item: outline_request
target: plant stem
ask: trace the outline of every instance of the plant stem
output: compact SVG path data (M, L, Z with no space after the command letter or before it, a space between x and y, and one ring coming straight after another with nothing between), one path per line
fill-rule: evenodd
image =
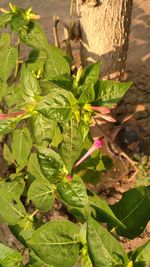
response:
M19 62L20 54L20 38L18 38L17 46L18 54L18 60L16 62L15 75L14 73L15 79L17 77L19 66L20 60Z

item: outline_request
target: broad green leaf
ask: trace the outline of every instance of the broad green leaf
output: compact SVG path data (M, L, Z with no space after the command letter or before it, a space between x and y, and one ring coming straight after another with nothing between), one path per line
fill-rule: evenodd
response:
M28 59L26 63L28 68L31 72L33 71L34 73L38 75L38 73L42 75L43 73L44 66L47 56L47 55L46 51L42 50L33 49L29 55Z
M0 28L2 28L6 27L6 25L10 22L12 17L12 13L7 13L5 14L0 14Z
M17 84L13 84L7 88L7 95L5 95L5 101L8 107L11 108L13 107L24 103L24 100L22 94L23 90L21 84L19 83ZM20 110L20 107L19 108Z
M90 127L89 126L89 125L82 120L81 120L79 124L79 127L82 137L83 140L84 142L89 132Z
M35 179L31 185L28 191L28 201L31 200L36 207L36 208L41 210L44 211L48 211L52 206L54 199L54 189L53 185L50 184L48 180L44 179L40 180L39 179Z
M0 77L2 78L3 82L6 82L11 73L11 72L14 68L17 60L18 58L18 53L17 48L14 47L10 45L10 38L8 33L3 33L0 42L0 61L2 65L0 69Z
M25 184L24 180L22 176L18 176L14 181L10 182L6 182L4 185L4 186L8 192L9 194L10 192L14 194L16 199L20 199L20 197L24 190Z
M108 205L106 201L100 198L94 194L92 193L93 194L89 196L89 203L96 211L98 218L99 219L104 222L108 222L109 223L111 222L114 226L118 226L119 225L121 227L125 228L125 227L121 221L119 221L112 211Z
M0 100L1 102L3 98L6 94L7 90L7 83L0 81Z
M31 136L29 131L26 127L22 129L16 129L13 133L13 137L12 146L11 144L13 158L14 158L21 169L25 167L27 164L28 158L31 151L32 145L32 141Z
M53 120L49 119L41 114L37 114L37 115L31 117L30 124L31 129L32 131L32 135L36 144L42 144L43 141L46 140L50 142L52 141L55 131L56 126L56 122Z
M150 240L148 241L143 245L139 247L134 251L132 255L132 259L134 262L135 265L136 263L140 265L136 265L134 266L148 267L150 263Z
M0 135L4 135L9 133L13 131L14 130L16 126L19 121L19 119L17 118L14 118L10 119L0 120Z
M79 104L83 104L88 103L94 101L95 97L95 94L94 87L93 83L86 83L82 85L78 88L80 96L79 95L78 102Z
M19 198L21 193L22 193L22 184L21 184L17 181L18 182L14 181L15 182L1 182L0 185L0 217L9 225L14 225L20 221L21 219L25 217L26 213L24 207Z
M62 200L68 204L72 206L78 207L82 207L86 206L88 202L88 198L85 185L84 184L80 177L76 176L75 175L71 181L63 181L57 185L57 190Z
M32 153L29 158L27 169L28 173L32 175L33 176L35 177L33 178L39 179L43 179L41 180L45 179L45 177L41 170L37 156L37 154L36 153Z
M19 32L19 37L24 44L33 48L41 50L45 49L46 51L48 48L48 43L47 38L43 30L38 22L35 22L31 21L26 27L22 27Z
M18 252L8 247L1 243L0 244L0 266L3 267L18 267L22 266L20 265L22 261L22 257L21 253Z
M73 166L73 165L80 155L81 152L83 147L83 142L79 127L78 128L78 123L75 119L71 119L70 121L62 125L62 135L63 139L59 147L59 153L69 172L70 174Z
M31 215L26 215L26 217L21 220L15 225L9 226L11 231L15 236L23 245L27 246L27 240L29 240L32 236L35 231L33 223L32 213Z
M26 19L25 14L25 10L24 10L20 8L18 8L18 9L15 13L14 11L12 16L11 23L11 27L12 31L19 32L20 29L24 27L26 28L26 27L29 23L30 22Z
M79 231L76 225L69 221L62 220L60 221L51 221L42 226L36 230L35 235L34 233L32 237L28 242L29 247L34 251L36 255L46 263L55 266L60 266L71 267L75 265L78 259L79 251L79 246L78 235Z
M63 177L67 174L66 169L58 153L57 153L51 149L41 147L39 150L38 154L38 158L40 166L41 169L46 178L52 183L54 183L63 179Z
M46 35L44 31L40 25L37 21L30 21L30 22L26 27L22 27L19 32L19 36L22 42L28 46L33 48L35 49L42 50L46 50L47 52L47 53L51 52L55 51L54 52L59 54L63 56L65 56L65 52L60 49L52 45L49 45Z
M49 95L44 96L40 102L37 105L36 109L45 116L49 118L58 122L62 122L66 121L70 119L73 111L72 110L73 107L76 103L76 101L72 93L62 89L62 90L53 91L48 94Z
M96 101L98 101L107 106L111 106L110 107L118 102L123 96L131 86L132 84L132 82L124 82L124 83L113 81L105 80L101 80L96 83L95 90Z
M54 267L51 265L45 264L42 260L37 257L33 251L32 249L29 254L29 263L24 266L27 267Z
M51 82L57 86L67 90L71 90L70 91L72 90L72 85L73 83L70 77L69 78L69 74L62 74L58 76L57 76L50 80L50 82Z
M37 21L30 21L30 22L26 27L22 27L19 31L19 37L24 44L28 46L33 48L34 49L40 50L44 50L48 53L54 52L59 54L63 56L65 56L65 53L60 49L54 46L49 44L45 33L41 26L40 25Z
M58 125L56 125L54 134L51 145L54 147L58 147L58 146L62 141L63 139L62 134Z
M10 35L8 32L3 32L1 35L0 42L1 46L0 47L2 47L6 45L9 45L10 43L11 38L10 40L11 36Z
M139 187L132 189L124 193L121 200L115 204L111 206L112 211L113 211L116 216L126 227L126 229L122 229L118 226L116 230L119 235L128 237L129 238L134 238L142 233L146 225L150 219L150 214L149 210L150 204L150 196L149 198L150 192L150 187Z
M49 80L44 79L42 80L41 78L40 83L40 85L43 90L45 94L46 95L50 93L51 91L55 91L59 89L59 90L63 89L61 87L54 83Z
M53 51L49 51L48 56L46 62L44 66L44 78L48 80L49 78L49 80L61 75L66 74L70 74L70 67L68 63L63 56Z
M88 84L91 83L89 84L93 83L94 86L99 78L100 70L100 62L98 62L96 63L86 67L83 71L80 81L80 84L84 84L84 83Z
M78 221L82 223L84 223L86 220L86 212L84 207L77 207L69 205L66 204L67 208L67 209L69 212L69 213L73 215L77 220ZM88 207L88 205L86 208L87 211Z
M120 244L109 232L90 216L88 216L87 219L87 243L89 255L93 265L93 267L114 267L120 264L126 264L128 260L126 255L123 249Z
M26 98L31 98L31 99L36 96L41 94L41 89L39 83L37 79L25 65L24 64L21 70L21 83L23 90L23 96Z
M13 158L12 153L8 145L6 144L8 143L4 143L3 154L4 159L6 160L8 165L13 164L14 163L14 159Z

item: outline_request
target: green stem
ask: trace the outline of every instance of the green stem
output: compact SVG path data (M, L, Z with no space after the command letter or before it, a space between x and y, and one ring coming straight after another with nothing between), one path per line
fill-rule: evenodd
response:
M15 74L14 75L16 79L18 73L19 67L20 60L19 62L20 54L20 39L18 38L17 46L18 54L18 60L16 62Z

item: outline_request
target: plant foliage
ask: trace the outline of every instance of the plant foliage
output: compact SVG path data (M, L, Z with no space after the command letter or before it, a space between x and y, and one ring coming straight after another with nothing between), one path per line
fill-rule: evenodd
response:
M99 114L100 120L110 119L107 114L109 110L126 92L132 83L119 83L111 81L99 81L100 67L99 62L87 67L83 70L79 69L76 74L71 75L70 61L64 52L54 46L50 45L43 30L37 21L38 15L34 14L31 9L26 10L10 5L11 10L0 15L0 27L6 28L10 27L12 34L6 32L1 34L0 45L0 97L1 103L0 126L0 134L3 145L3 156L9 167L8 174L0 179L0 219L7 224L12 232L16 237L29 252L29 263L23 263L22 251L18 252L0 243L0 266L6 267L17 266L36 267L40 266L67 267L74 267L80 258L83 267L110 267L129 266L130 262L138 266L147 266L150 259L149 248L149 242L132 253L129 257L121 246L118 240L106 229L100 223L105 222L120 235L130 238L134 238L142 232L150 218L149 210L150 204L149 187L139 187L124 193L122 198L117 204L110 206L104 200L87 189L84 180L92 184L95 178L99 180L99 173L105 169L102 156L98 149L102 146L103 140L98 140L91 145L92 138L89 130L93 122L93 117ZM50 215L56 203L62 203L69 215L65 220L52 220ZM20 54L20 46L23 44L30 48L29 54L23 61ZM89 159L82 165L82 162L88 155ZM79 160L86 152L86 156ZM71 222L67 218L73 218ZM96 150L95 154L89 156Z

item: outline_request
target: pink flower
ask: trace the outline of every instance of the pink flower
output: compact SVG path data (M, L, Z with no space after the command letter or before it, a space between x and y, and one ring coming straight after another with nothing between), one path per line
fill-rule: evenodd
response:
M109 114L110 113L110 109L106 107L94 106L89 107L92 109L90 110L101 112L99 113L106 115L104 114Z
M9 114L3 113L0 114L0 120L6 120L4 119L14 118L26 113L26 111L24 110L16 112L14 112Z
M98 119L101 118L104 120L111 122L116 122L116 119L114 118L110 115L108 115L111 111L108 107L100 106L93 106L89 104L85 104L84 107L85 110L90 111L95 111L95 113L96 113L94 117Z
M104 142L103 139L97 139L97 141L96 139L91 147L83 157L78 161L76 163L74 166L75 167L77 167L91 155L95 150L100 149L103 145Z
M98 117L103 119L104 120L108 121L109 122L116 122L116 119L109 115L103 115L101 114L97 116L98 119Z
M68 176L66 177L68 181L71 181L73 178L74 177L70 175L66 175Z

